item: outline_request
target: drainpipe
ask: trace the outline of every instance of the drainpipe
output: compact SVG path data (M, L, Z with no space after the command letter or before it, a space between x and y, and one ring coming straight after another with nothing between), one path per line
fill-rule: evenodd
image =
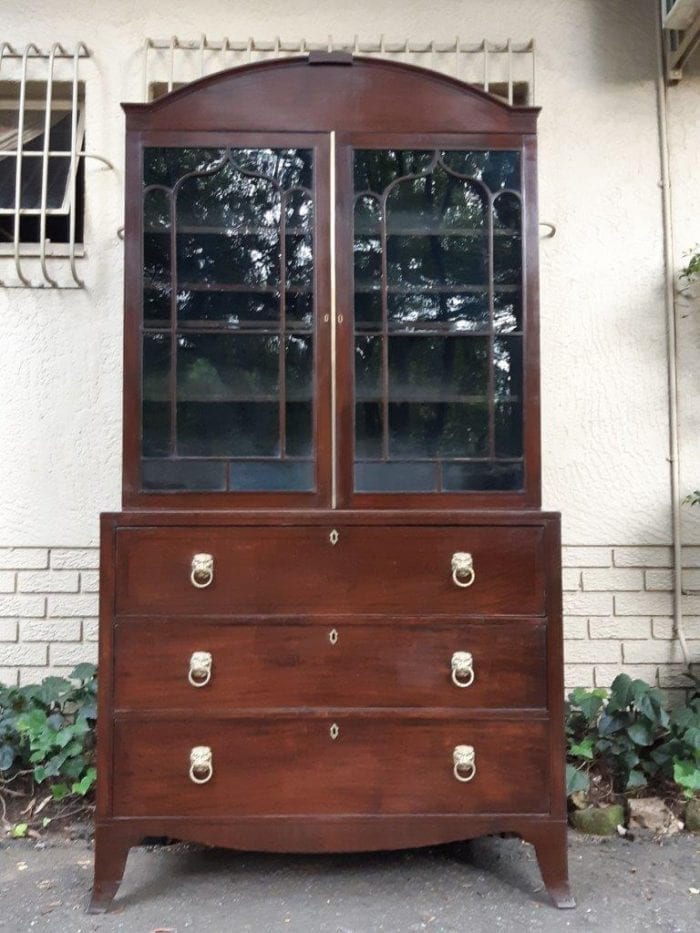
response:
M682 601L682 527L680 495L680 457L678 415L678 396L677 329L672 203L668 133L667 93L664 60L664 47L661 20L657 9L656 14L657 44L657 109L661 178L664 263L664 291L667 326L668 395L669 415L669 451L673 565L673 608L674 628L686 665L690 667L690 657L683 624Z

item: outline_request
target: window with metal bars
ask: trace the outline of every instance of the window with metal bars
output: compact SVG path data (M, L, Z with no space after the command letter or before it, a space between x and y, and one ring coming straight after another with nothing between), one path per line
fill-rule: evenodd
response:
M23 256L37 254L41 243L46 240L47 255L60 251L60 244L83 242L84 166L80 154L84 147L84 86L78 85L77 105L74 110L70 84L54 83L51 95L47 97L47 85L43 82L27 82L24 87L14 82L1 82L0 87L0 255L11 254L18 238Z

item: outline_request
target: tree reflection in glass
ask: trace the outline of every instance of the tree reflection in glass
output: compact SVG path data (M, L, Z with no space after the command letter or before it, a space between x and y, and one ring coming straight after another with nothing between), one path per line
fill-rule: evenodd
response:
M452 491L493 488L512 489L522 487L522 213L520 189L520 152L507 150L469 151L445 150L357 150L354 154L355 211L354 224L355 309L355 488L359 491Z
M311 151L295 149L150 148L144 152L144 292L143 423L144 479L149 489L309 490L314 488L312 379L314 314L313 303L313 168ZM152 397L155 383L159 386L158 400ZM165 351L152 340L165 341Z

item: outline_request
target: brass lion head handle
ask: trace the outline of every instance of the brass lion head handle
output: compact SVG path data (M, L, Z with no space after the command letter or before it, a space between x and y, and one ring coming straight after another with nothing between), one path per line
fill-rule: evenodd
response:
M453 682L457 687L464 688L468 687L473 683L475 675L472 652L464 651L455 651L451 660L451 677Z
M188 677L189 683L194 687L198 688L206 686L211 679L213 658L211 653L206 651L194 651L190 658Z
M453 773L455 778L459 781L465 783L470 781L474 778L476 771L475 750L473 746L467 745L459 745L454 748L453 755Z
M470 587L474 583L475 577L475 572L471 553L465 552L455 552L452 556L451 565L453 582L458 586L464 588Z
M213 759L211 747L206 746L199 746L191 748L189 776L191 780L197 784L204 784L208 782L213 775Z
M214 574L214 559L212 554L199 553L192 556L190 580L193 586L197 588L206 588L213 582Z

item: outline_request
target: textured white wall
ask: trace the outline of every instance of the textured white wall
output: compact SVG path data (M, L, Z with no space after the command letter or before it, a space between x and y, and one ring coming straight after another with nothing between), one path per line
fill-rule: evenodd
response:
M118 101L140 99L141 51L144 36L281 36L394 37L524 39L536 39L540 142L541 218L557 224L557 237L542 243L542 337L544 505L564 512L564 541L571 545L654 544L670 541L666 366L658 144L656 122L654 0L434 0L373 0L269 3L217 0L202 4L173 0L168 5L100 0L30 1L4 6L1 37L17 44L86 41L94 55L87 67L87 146L111 158L119 170L111 172L94 162L87 162L87 258L79 265L88 287L83 291L0 290L0 542L6 545L84 547L96 544L98 512L120 507L120 457L122 248L115 234L122 217L123 121ZM700 77L696 74L670 93L678 254L698 240L700 157ZM697 412L698 313L682 322L684 482L700 482Z

